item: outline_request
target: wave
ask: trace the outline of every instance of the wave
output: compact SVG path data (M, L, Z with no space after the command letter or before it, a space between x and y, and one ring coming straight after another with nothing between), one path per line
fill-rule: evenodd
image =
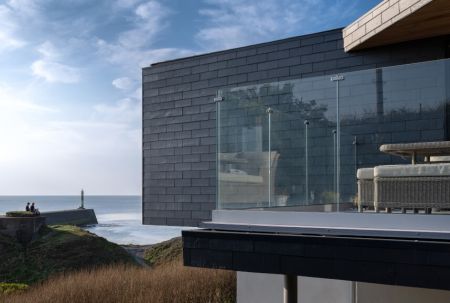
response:
M142 217L141 213L106 213L108 214L103 214L97 215L97 218L100 224L100 222L123 221L141 221Z

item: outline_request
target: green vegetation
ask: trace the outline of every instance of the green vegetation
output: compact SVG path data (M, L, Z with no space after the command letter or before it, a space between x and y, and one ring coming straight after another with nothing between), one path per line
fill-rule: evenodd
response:
M32 212L28 211L9 211L11 212L7 212L6 215L8 217L31 217L35 216Z
M17 283L24 283L29 284L45 280L51 275L57 273L63 273L75 270L85 269L107 265L123 263L126 264L136 264L133 258L121 247L93 234L74 226L61 225L61 226L42 227L38 238L25 246L20 245L18 242L8 237L0 236L0 249L2 262L0 262L0 282Z
M144 259L146 263L152 266L156 266L173 261L181 259L182 255L182 241L180 237L174 238L170 240L153 245L151 248L147 249L144 255Z
M19 283L0 283L0 295L6 295L14 293L16 293L24 291L28 289L28 285Z
M51 266L68 269L67 264L62 265L61 257L78 260L78 270L68 273L52 275L49 279L32 285L24 291L15 289L7 294L0 291L0 302L5 303L90 303L103 302L152 303L196 303L200 302L217 303L235 303L236 293L236 274L230 271L185 267L181 262L182 248L181 238L177 238L154 245L146 251L145 259L153 268L136 266L128 264L115 264L103 266L88 267L89 265L83 264L84 268L80 269L83 262L77 255L83 248L76 247L81 238L97 239L93 243L100 241L108 243L108 247L113 244L75 227L64 226L50 227L42 233L40 239L32 244L29 251L38 250L47 255L40 267L45 270ZM90 262L89 258L94 258L95 252L103 255L103 260L111 261L109 254L100 252L101 245L97 244L97 249L89 248L89 253L84 252L83 258L87 257L84 263ZM123 256L123 250L118 250L116 245L111 251ZM52 250L57 248L60 252L60 257ZM50 256L55 259L49 260Z
M151 246L145 253L145 261L152 266L137 266L133 258L121 247L75 226L66 226L43 227L38 238L25 247L10 238L0 236L0 283L0 296L1 303L85 303L108 302L147 303L196 303L200 302L217 303L235 303L236 293L236 273L229 271L185 267L182 263L182 242L180 237ZM14 282L27 283L20 284Z

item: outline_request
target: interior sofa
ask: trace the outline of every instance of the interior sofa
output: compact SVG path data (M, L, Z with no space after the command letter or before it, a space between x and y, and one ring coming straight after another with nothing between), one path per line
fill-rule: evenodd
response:
M269 191L270 193L270 202L275 204L275 178L277 165L279 154L277 151L270 151L270 165L271 171L269 176L269 152L251 152L229 153L223 153L219 154L220 167L218 176L219 180L219 186L218 190L219 200L222 205L232 206L241 208L262 207L269 206Z

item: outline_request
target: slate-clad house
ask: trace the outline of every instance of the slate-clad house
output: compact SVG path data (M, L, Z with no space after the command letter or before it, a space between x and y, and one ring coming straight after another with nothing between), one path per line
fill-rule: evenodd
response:
M184 262L189 266L232 269L238 271L238 302L287 302L449 302L450 217L445 209L434 210L432 214L407 210L391 213L357 212L357 169L382 165L409 163L408 159L380 152L379 147L383 144L450 140L450 2L441 0L385 0L346 28L158 63L143 69L143 224L200 226L204 229L183 232Z

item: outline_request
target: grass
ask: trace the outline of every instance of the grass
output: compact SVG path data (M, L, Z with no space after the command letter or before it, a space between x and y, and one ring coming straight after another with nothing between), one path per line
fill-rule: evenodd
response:
M152 267L139 267L123 248L95 235L73 226L54 226L43 230L38 240L25 248L9 239L0 237L0 247L2 262L0 262L0 282L9 282L20 281L31 285L4 283L0 285L0 303L91 303L103 302L111 303L235 303L236 293L236 274L230 271L183 267L182 262L182 242L179 237L153 246L145 253L145 260Z
M45 303L49 302L56 303L95 303L99 302L122 303L234 303L236 295L236 277L234 272L218 270L191 268L184 267L179 260L152 268L146 268L122 265L115 265L93 270L84 270L74 273L54 277L43 283L32 287L26 292L5 296L2 301L0 295L0 301L4 303Z
M17 283L0 283L0 299L2 295L6 295L14 293L18 293L27 290L29 286L25 284Z
M182 253L182 241L180 237L178 237L170 240L159 243L152 246L151 248L147 249L144 255L144 259L146 263L152 266L155 266L181 259Z
M121 247L93 234L74 226L61 225L42 228L38 239L24 247L12 239L5 237L0 237L0 248L2 261L0 263L0 282L13 283L21 283L30 284L45 280L51 275L86 268L92 268L117 263L136 264L133 258Z
M8 217L33 217L36 215L33 212L29 211L9 211L11 212L7 212L6 215Z

